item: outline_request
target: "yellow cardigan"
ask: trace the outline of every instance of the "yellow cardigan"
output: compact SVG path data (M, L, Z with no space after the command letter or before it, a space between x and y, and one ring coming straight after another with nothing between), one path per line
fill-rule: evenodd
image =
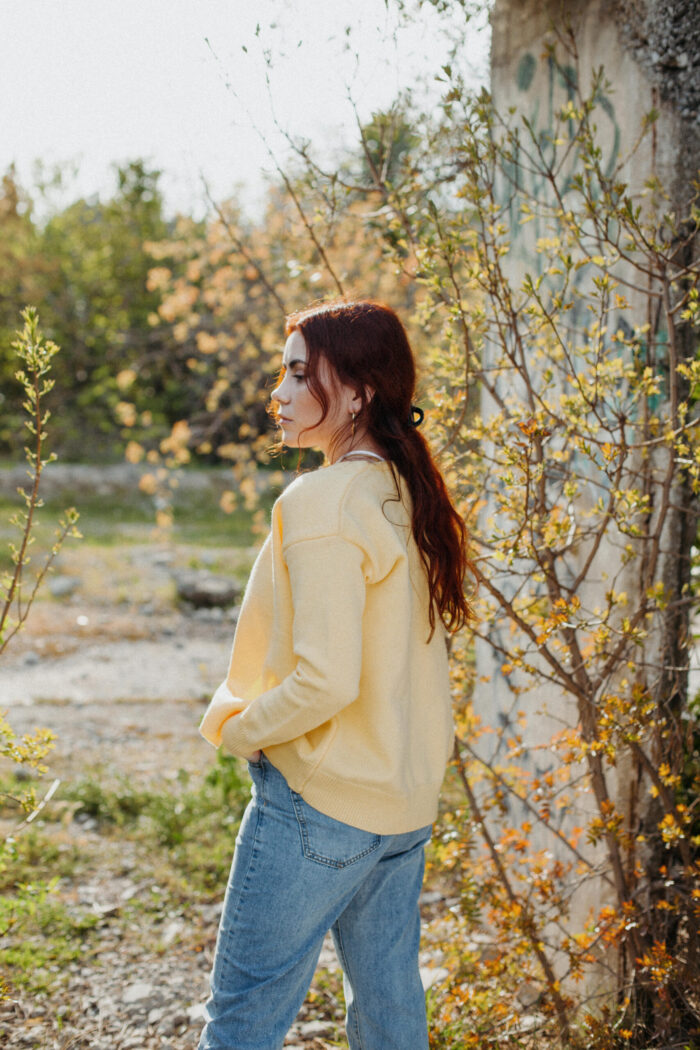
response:
M403 484L400 501L387 463L346 460L297 477L274 504L270 533L252 569L236 630L228 676L213 696L199 730L214 745L242 758L261 748L294 790L319 811L343 822L379 834L405 833L435 820L439 791L452 745L453 731L445 633L439 621L430 641L427 576L411 533L409 499Z

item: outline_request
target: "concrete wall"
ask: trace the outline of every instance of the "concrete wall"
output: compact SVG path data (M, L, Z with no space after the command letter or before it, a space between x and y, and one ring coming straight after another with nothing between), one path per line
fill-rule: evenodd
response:
M663 2L624 0L562 0L496 0L492 14L492 92L496 110L515 123L524 115L539 132L552 133L558 109L571 97L577 80L585 97L595 68L603 67L608 82L599 95L595 119L606 172L620 166L619 175L636 194L650 175L655 173L669 190L676 208L682 208L691 195L690 183L700 167L700 5L695 0ZM481 714L491 725L506 729L515 723L515 712L525 707L530 714L524 742L533 748L532 768L543 769L548 759L538 757L533 749L553 731L561 717L575 725L578 719L570 702L549 690L539 690L514 700L488 646L481 645L476 656L481 682L476 700ZM511 214L511 247L505 263L508 276L517 284L527 271L537 271L541 261L533 245L545 231L538 219L521 226L515 202ZM686 568L678 562L678 552L687 542L688 530L693 527L692 515L679 514L668 523L662 574L672 588L680 587ZM648 645L669 664L683 658L671 652L682 625L669 619ZM617 569L618 549L608 546L592 566L589 588L602 588L606 572ZM515 164L507 177L542 199L552 192L545 181ZM582 920L593 905L600 905L605 897L600 884L592 884L575 898L574 921ZM575 42L575 58L561 46L554 61L544 45L565 31L570 24ZM653 107L660 114L652 132L628 161L645 116ZM633 771L620 769L617 802L625 808ZM637 306L644 321L645 296L630 294L632 314ZM624 583L632 592L640 581L631 574ZM508 628L494 620L493 631L501 630L507 645ZM484 399L481 412L488 418L491 405ZM683 682L679 679L672 687L682 690ZM570 171L577 161L572 154ZM508 200L504 181L503 201Z
M491 86L497 110L504 112L509 105L531 118L540 129L551 128L554 108L565 100L569 91L565 73L573 71L572 62L564 57L562 70L554 69L543 53L543 44L570 23L575 36L583 90L592 69L602 66L611 85L602 100L597 122L610 166L626 155L638 133L642 116L654 107L661 111L656 133L623 173L632 187L641 185L644 176L654 169L679 203L688 197L691 180L697 179L700 160L700 4L695 0L496 0L492 14Z

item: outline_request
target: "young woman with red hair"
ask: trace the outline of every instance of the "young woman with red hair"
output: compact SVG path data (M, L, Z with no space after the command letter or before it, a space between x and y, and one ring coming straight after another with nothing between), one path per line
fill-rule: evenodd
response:
M209 742L249 761L254 790L237 838L219 931L200 1050L278 1050L305 997L326 932L330 929L344 974L347 1037L351 1050L428 1050L425 1004L418 966L420 921L418 905L427 843L453 738L445 633L459 628L470 617L463 584L468 565L464 527L418 427L423 413L413 405L416 367L403 325L391 308L370 301L342 301L308 308L288 318L281 376L272 398L285 446L323 450L328 465L298 476L273 506L271 532L252 570L236 630L228 677L215 693L200 729Z

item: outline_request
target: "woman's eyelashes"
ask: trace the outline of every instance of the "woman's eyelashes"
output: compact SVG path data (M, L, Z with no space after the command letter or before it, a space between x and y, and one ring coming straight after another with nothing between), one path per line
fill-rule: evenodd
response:
M284 379L289 375L289 377L298 381L306 381L306 373L302 371L289 372L286 366L283 366L278 376L278 387Z

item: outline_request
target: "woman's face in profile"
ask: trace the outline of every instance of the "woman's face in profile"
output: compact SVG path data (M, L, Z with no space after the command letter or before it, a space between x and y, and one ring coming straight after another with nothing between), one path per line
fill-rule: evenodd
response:
M319 361L318 377L328 398L329 405L326 417L322 420L323 410L307 383L307 367L308 353L302 333L296 328L287 339L283 354L281 379L270 396L276 404L276 419L281 428L283 444L293 448L317 447L328 456L335 434L350 422L352 412L358 400L351 388L340 383L323 355Z

